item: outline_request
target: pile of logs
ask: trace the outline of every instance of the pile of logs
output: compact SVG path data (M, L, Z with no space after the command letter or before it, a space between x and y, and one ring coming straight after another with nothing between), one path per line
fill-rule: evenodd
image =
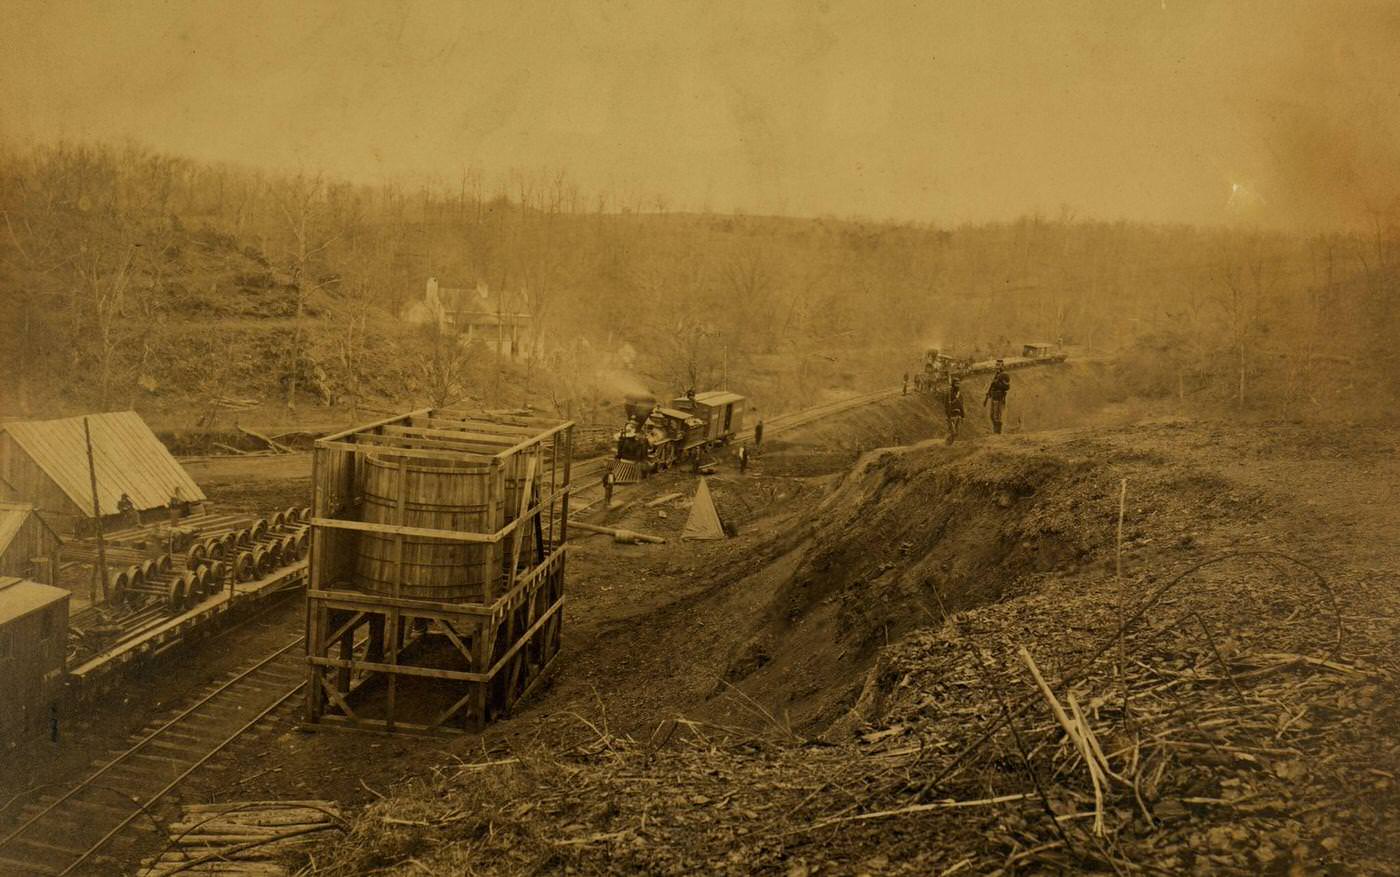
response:
M186 805L179 820L170 826L170 841L160 855L144 860L142 875L163 875L208 873L260 875L285 875L287 871L278 860L290 849L310 842L326 831L343 829L344 823L334 802L312 800L308 801L272 801Z

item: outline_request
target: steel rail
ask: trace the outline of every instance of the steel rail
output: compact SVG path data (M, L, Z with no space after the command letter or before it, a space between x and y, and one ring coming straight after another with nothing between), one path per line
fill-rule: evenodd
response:
M59 873L59 877L66 877L103 847L118 833L176 787L187 777L261 721L268 715L297 694L305 687L306 681L298 683L263 710L228 736L160 790L151 796L134 811L81 854L72 864Z
M200 711L216 698L288 652L304 643L304 637L298 637L225 682L112 758L105 764L23 822L0 840L0 849L5 848L64 803L93 786L94 782L114 768L125 763L155 739ZM89 857L115 834L171 790L190 773L288 699L305 685L303 681L248 723L246 723L217 747L204 755L191 767L141 806L61 873L66 874Z

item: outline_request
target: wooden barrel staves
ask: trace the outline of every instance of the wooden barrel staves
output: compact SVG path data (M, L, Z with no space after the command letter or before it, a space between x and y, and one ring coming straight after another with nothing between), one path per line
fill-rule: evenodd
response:
M361 590L386 595L446 602L465 602L481 599L491 545L407 535L402 537L402 573L399 577L396 538L391 534L362 532L358 541L356 580ZM405 495L402 523L407 527L479 533L488 531L487 491L490 469L488 465L426 460L408 462L403 469ZM400 471L398 462L368 458L364 476L363 521L393 525L398 522ZM494 499L495 508L501 508L502 496Z

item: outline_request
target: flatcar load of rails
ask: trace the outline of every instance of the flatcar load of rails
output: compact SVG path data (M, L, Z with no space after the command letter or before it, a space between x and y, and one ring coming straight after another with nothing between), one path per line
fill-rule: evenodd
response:
M168 614L178 614L233 583L250 582L303 559L310 549L309 508L291 508L264 518L206 514L179 519L177 527L149 526L112 534L111 543L100 550L91 539L68 546L64 554L92 566L105 554L108 579L109 609L142 608L159 603Z

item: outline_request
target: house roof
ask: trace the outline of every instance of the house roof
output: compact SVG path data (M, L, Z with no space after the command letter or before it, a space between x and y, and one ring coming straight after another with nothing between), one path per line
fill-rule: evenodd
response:
M745 400L743 396L732 392L716 390L697 394L694 400L699 404L710 406L720 406Z
M480 287L454 287L438 286L437 294L445 310L458 316L471 317L473 322L484 322L495 321L500 317L509 317L516 321L529 318L525 296L519 291L486 290L484 295Z
M67 590L14 577L0 576L0 625L18 619L62 600L68 599L71 594Z
M122 493L128 494L138 510L165 506L178 490L185 501L200 502L208 498L139 416L133 411L96 414L48 421L11 422L0 427L73 502L84 516L92 516L92 494L83 423L86 418L90 427L99 500L103 514L113 514Z
M18 534L26 521L31 515L35 515L41 525L51 533L56 541L61 541L58 536L38 514L32 505L21 503L0 502L0 556L4 553Z

